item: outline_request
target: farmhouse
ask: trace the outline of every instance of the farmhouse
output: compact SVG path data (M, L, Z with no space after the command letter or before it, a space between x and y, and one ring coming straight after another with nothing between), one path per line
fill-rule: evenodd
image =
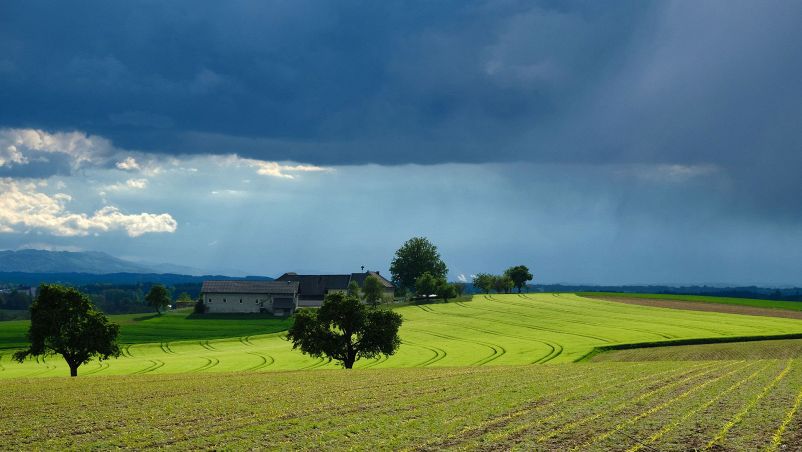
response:
M224 281L212 280L203 282L200 297L208 313L256 313L265 312L277 315L291 315L298 306L298 297L299 283L292 281Z
M318 307L322 305L325 295L329 293L346 291L351 281L356 281L362 288L365 278L372 275L378 278L384 289L385 296L393 297L395 286L378 272L370 271L360 273L356 273L335 275L300 275L292 272L286 273L280 276L276 281L293 282L299 283L298 307Z

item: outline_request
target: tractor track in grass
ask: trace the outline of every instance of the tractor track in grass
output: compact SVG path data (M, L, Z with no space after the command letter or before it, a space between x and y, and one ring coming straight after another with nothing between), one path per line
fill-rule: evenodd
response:
M479 345L490 349L491 351L490 355L482 358L468 365L483 365L496 359L502 356L506 353L506 349L499 345L486 342L462 338L441 333L435 333L427 330L409 329L407 330L423 334L426 334L444 339L452 340L466 343Z
M203 341L199 341L200 346L210 351L217 351L217 349L210 344L208 339Z
M106 361L102 361L98 362L98 367L95 368L87 371L83 372L83 375L92 375L103 371L108 369L111 365Z
M725 373L692 386L680 394L670 398L620 422L611 428L580 445L573 446L570 451L583 450L618 433L626 427L634 424L639 421L667 408L675 403L682 400L712 384L718 381L749 368L755 363L749 363L744 366L736 368Z
M767 394L771 392L778 383L790 372L793 361L789 359L784 369L768 384L762 388L761 392L753 398L734 416L721 428L714 438L705 445L702 450L710 450L726 437L729 431L743 420L743 417L751 411Z
M386 361L390 358L386 355L380 355L379 357L375 359L370 363L367 364L363 366L361 366L362 369L369 368L373 367Z
M145 368L138 371L132 373L131 375L137 375L149 373L154 371L164 366L166 364L162 361L157 359L151 360L146 360L152 364Z
M487 419L481 423L468 426L459 431L443 437L435 439L415 448L415 450L438 450L446 448L454 448L467 442L503 428L519 418L533 414L564 403L576 397L580 397L584 394L581 390L595 383L590 381L574 386L570 384L575 380L583 380L585 375L579 374L564 381L563 388L568 388L554 393L554 397L550 400L537 400L529 401L513 409ZM675 369L669 369L631 379L619 373L606 382L610 388L633 384L643 380L652 379L660 375L677 373L681 376L693 371L684 369L679 372ZM563 412L558 412L549 416L548 420L561 416ZM546 418L538 420L538 423L545 422ZM667 378L671 378L670 374Z
M423 345L408 341L409 340L403 340L401 343L425 349L433 353L434 356L422 362L416 364L411 367L426 367L432 364L441 360L447 356L447 352L444 350L437 347Z
M536 326L529 324L524 324L513 322L504 321L492 318L492 322L496 323L541 331L548 331L554 333L570 336L582 337L608 343L614 343L614 340L597 336L593 336L556 329ZM485 311L498 314L498 311L490 308L484 308L466 305L462 307L466 307L472 309ZM542 318L536 316L518 313L515 313L516 316L536 319L538 320L542 320Z
M550 351L543 356L530 363L531 364L541 364L555 358L561 354L564 348L559 344L520 335L510 334L503 333L471 326L467 326L460 323L447 322L443 322L444 324L457 327L464 329L482 332L483 333L505 338L517 338L529 342L540 343L550 348ZM463 318L463 317L448 313L441 313L441 314L452 317ZM466 307L460 302L456 302L457 306Z
M719 392L712 398L684 413L677 419L670 423L665 425L659 430L643 441L639 441L634 445L625 451L627 452L636 452L645 447L651 449L649 445L655 442L672 430L700 412L710 407L720 399L730 393L752 380L764 372L772 365L769 363L745 377L723 390Z
M127 344L129 345L125 345L122 349L122 352L123 356L132 357L134 357L133 356L130 351L132 344Z
M275 360L271 355L258 352L252 352L250 351L245 353L247 353L251 355L256 356L262 359L262 362L250 368L244 369L246 371L252 371L259 370L265 367L272 365L275 361Z
M256 345L250 341L251 336L241 336L243 337L239 337L239 340L243 345L251 347Z
M168 354L176 354L176 352L171 349L169 343L170 342L161 342L160 345L161 350L165 353Z
M215 367L216 366L220 363L219 359L212 357L200 357L205 360L207 360L205 364L197 368L192 370L191 372L202 372Z
M317 368L322 366L332 361L330 360L332 359L326 360L325 358L321 357L319 359L318 357L316 362L310 365L303 367L302 367L297 370L309 370Z
M638 317L633 317L632 313L624 314L614 309L609 309L610 302L592 298L579 296L580 302L594 306L593 310L607 314L616 319L639 322L644 320L655 325L659 325L671 327L676 327L673 323L657 320L653 317L642 318ZM710 327L697 325L698 323L705 324L706 319L693 319L694 324L686 327L693 329L726 336L729 332L708 328ZM536 302L545 304L551 308L552 307L546 302L522 293L523 298ZM551 296L570 302L575 302L578 300L572 300L555 293ZM746 326L738 324L737 326L747 327L760 330L760 328L746 325ZM723 324L734 326L731 322ZM581 315L581 312L574 314ZM680 336L672 336L676 338Z
M678 336L658 331L643 329L628 327L620 327L620 329L642 333L661 337L665 339L676 339ZM577 311L566 309L553 308L555 307L549 305L549 309L559 312L563 312L572 316L581 315ZM603 322L597 323L585 322L573 320L565 320L572 323L582 324L599 327L603 327L605 326ZM542 303L546 303L534 298L529 297L525 294L517 294L522 299ZM516 306L524 307L532 309L531 305L512 302L507 302ZM559 294L552 294L554 295L559 298Z

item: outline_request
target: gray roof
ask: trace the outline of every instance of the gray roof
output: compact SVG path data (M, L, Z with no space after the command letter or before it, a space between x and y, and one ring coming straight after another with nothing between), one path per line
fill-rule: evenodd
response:
M299 294L302 298L313 297L322 299L326 292L330 290L346 290L351 280L356 282L362 287L364 280L368 275L376 276L385 288L394 288L395 286L377 272L369 271L362 273L357 273L338 275L300 275L292 272L281 275L276 281L294 281L299 283Z
M362 273L352 273L351 278L352 281L356 281L360 287L363 287L365 279L369 276L373 276L377 277L384 288L391 289L395 288L394 284L385 278L378 272L370 271Z
M295 294L298 290L298 282L276 281L254 281L232 280L212 280L210 281L204 281L201 290L202 293L228 293L271 294Z
M302 296L318 296L322 298L326 291L331 290L346 290L350 280L350 275L300 275L292 273L286 273L277 279L277 281L293 281L300 284L299 294Z

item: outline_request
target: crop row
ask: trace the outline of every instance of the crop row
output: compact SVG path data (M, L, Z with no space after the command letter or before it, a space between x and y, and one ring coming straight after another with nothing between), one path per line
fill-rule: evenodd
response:
M56 379L8 380L0 394L0 436L8 439L3 448L24 449L33 446L46 449L128 447L235 448L250 447L279 448L386 448L432 450L453 447L473 449L481 448L667 450L722 448L779 450L800 437L800 405L802 401L802 361L794 360L610 363L572 365L319 371L118 376L99 379Z

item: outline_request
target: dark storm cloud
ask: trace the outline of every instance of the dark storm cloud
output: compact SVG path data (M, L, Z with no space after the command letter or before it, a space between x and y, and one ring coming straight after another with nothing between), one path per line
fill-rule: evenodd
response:
M522 136L556 121L571 101L588 88L607 64L620 58L648 8L636 2L600 7L592 3L506 2L197 2L86 2L76 5L47 2L4 2L0 27L0 99L6 107L0 110L0 123L7 126L76 129L111 138L118 147L167 152L242 152L265 159L293 159L328 164L511 160L528 157L528 143L521 143ZM498 151L486 153L490 144Z
M216 2L189 1L85 2L77 4L6 0L0 10L0 126L83 131L111 139L116 147L162 153L235 153L268 160L292 160L328 165L371 163L512 162L643 165L680 165L690 171L712 167L731 185L714 187L733 208L797 217L802 210L802 131L802 3L793 1L759 2L589 2L513 1L374 2L244 1Z

